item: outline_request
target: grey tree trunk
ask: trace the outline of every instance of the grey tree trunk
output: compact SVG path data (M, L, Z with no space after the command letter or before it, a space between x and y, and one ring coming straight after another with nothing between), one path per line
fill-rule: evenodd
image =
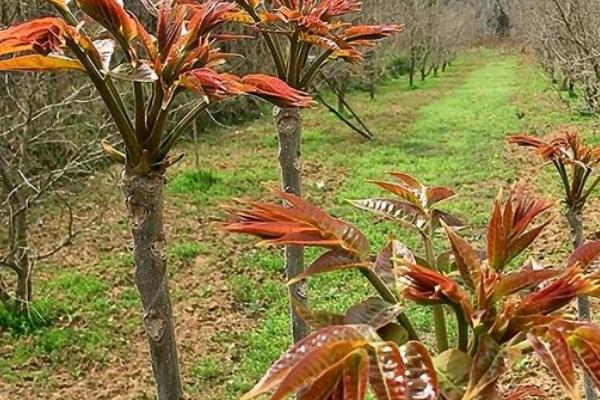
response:
M12 252L14 258L13 262L17 278L17 285L15 294L18 310L22 313L26 313L29 308L29 304L32 298L32 293L33 281L32 277L33 273L33 264L29 256L29 246L28 215L28 210L25 208L18 211L13 218L14 232L15 238L14 243L15 247Z
M567 210L567 214L566 216L571 229L571 238L574 250L584 243L584 237L583 214L582 210L575 209ZM586 296L582 296L578 298L577 306L578 310L578 317L582 320L590 321L591 317L589 298ZM588 374L585 374L584 379L585 398L588 400L596 400L597 398L594 388L594 382Z
M134 281L139 292L144 312L144 324L150 352L150 358L159 400L180 400L183 396L174 328L174 321L170 299L165 248L165 236L163 222L163 190L165 182L163 175L158 173L145 176L130 175L124 172L122 186L124 192L133 239L133 253L135 265Z
M279 149L278 160L280 164L282 189L286 192L301 196L301 144L302 120L299 109L295 108L274 108L274 120L279 142ZM295 301L303 305L307 305L307 284L305 280L289 287L291 324L292 334L295 344L308 334L308 327L292 306ZM286 246L284 250L285 268L287 280L291 279L304 271L304 252L302 247L296 246Z

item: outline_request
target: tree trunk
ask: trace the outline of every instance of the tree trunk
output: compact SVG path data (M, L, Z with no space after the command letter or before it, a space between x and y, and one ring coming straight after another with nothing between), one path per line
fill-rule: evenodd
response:
M343 114L345 110L344 103L345 98L347 89L347 80L346 82L343 78L339 80L338 81L338 90L337 101L338 99L337 105L338 113Z
M145 176L130 175L125 172L123 176L123 187L133 239L133 253L135 265L134 281L139 292L144 312L144 322L150 353L151 364L156 384L158 400L178 400L182 398L182 390L174 328L174 322L169 293L167 267L165 249L165 236L163 222L163 190L165 182L163 175L158 173Z
M12 216L12 226L11 255L13 268L17 278L17 284L15 292L16 306L17 310L24 314L28 312L30 302L32 298L32 290L33 282L32 278L33 272L33 264L29 252L28 210L26 206L27 202L22 197L17 189L12 199L14 199L13 205L13 209L19 210Z
M571 231L571 238L574 249L576 249L584 243L583 210L573 209L567 211L567 215L566 215ZM578 298L577 306L578 310L578 316L580 320L590 321L591 317L589 298L586 296L582 296ZM595 393L593 381L589 375L585 373L584 380L585 398L588 400L594 400L598 398Z
M299 109L295 108L274 108L274 120L279 142L279 150L278 159L281 171L281 181L282 189L286 192L301 196L301 144L302 122ZM305 280L289 287L291 324L293 338L296 343L308 334L308 326L297 313L293 305L294 302L299 302L302 306L307 304L307 284ZM298 246L286 246L284 251L286 279L292 279L304 271L304 255L303 248Z

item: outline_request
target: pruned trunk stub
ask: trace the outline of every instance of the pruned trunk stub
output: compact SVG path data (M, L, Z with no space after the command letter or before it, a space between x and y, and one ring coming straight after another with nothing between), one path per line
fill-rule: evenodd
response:
M144 324L150 352L150 359L157 389L157 399L162 400L178 400L182 398L182 390L175 336L173 314L170 300L165 245L165 236L163 222L163 190L165 182L163 175L158 173L144 176L129 175L125 172L123 176L123 187L133 239L133 253L135 265L134 280L140 296L144 312Z
M301 175L302 171L301 160L301 143L302 121L299 109L295 108L276 108L274 110L274 120L279 142L279 149L278 160L280 165L282 189L286 192L301 196ZM291 324L294 342L297 342L307 335L308 327L301 317L297 314L293 304L297 302L302 305L307 305L307 281L302 281L289 287ZM286 246L284 251L286 278L292 279L304 271L304 252L301 246Z

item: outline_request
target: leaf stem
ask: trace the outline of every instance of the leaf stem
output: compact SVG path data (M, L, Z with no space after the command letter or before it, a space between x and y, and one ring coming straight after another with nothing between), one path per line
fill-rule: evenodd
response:
M366 268L361 268L360 271L368 280L382 298L389 303L394 304L398 303L398 299L396 297L386 284L381 280L373 270ZM410 340L419 340L419 336L405 313L403 313L398 316L398 321L407 332Z

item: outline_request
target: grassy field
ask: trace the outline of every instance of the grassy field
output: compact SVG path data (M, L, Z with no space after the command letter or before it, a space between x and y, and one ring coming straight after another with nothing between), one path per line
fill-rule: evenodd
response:
M409 89L405 81L389 81L380 87L375 101L371 102L360 92L350 96L378 137L369 143L347 131L335 118L321 111L307 113L303 143L306 196L340 217L357 224L368 235L374 248L381 247L391 233L413 247L417 239L407 232L351 208L345 200L370 197L380 192L363 181L394 171L409 172L427 184L451 185L459 195L448 207L471 224L466 234L479 238L491 201L499 190L525 174L537 188L557 193L550 174L523 173L534 170L531 164L505 146L505 135L529 130L542 134L559 124L572 123L591 133L596 121L569 113L555 98L533 65L520 57L484 49L463 55L446 73ZM203 137L198 168L189 160L174 170L168 185L167 226L170 244L171 280L187 392L194 399L234 399L247 390L289 343L286 297L279 251L257 248L246 238L226 237L216 232L214 224L223 217L217 207L233 197L265 197L264 184L278 179L275 156L277 144L267 115L264 120ZM132 286L128 236L115 171L94 178L80 196L81 213L103 212L103 221L94 232L80 238L68 252L39 267L34 313L30 319L16 319L0 309L0 362L0 398L49 399L151 399L152 391L136 294ZM355 273L342 273L311 280L310 299L316 307L341 310L371 294L365 282ZM413 306L408 313L420 331L430 332L431 322L427 311ZM565 248L552 248L552 257L558 257ZM558 223L551 235L561 234L563 228ZM548 248L540 247L534 250L547 256ZM83 206L92 199L97 207Z

